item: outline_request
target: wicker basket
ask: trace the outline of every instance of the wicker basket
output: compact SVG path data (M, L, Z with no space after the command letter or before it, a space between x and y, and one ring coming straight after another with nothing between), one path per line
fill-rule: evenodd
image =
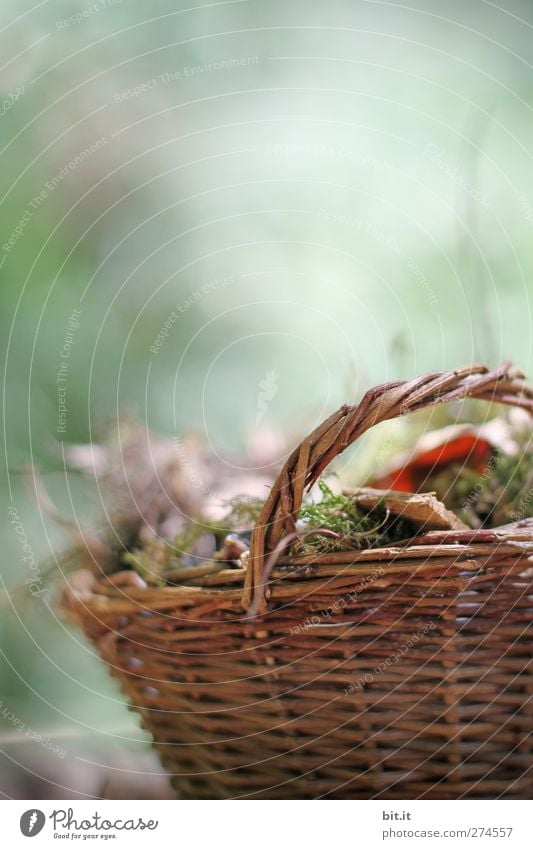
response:
M181 798L509 798L532 797L533 727L532 621L533 617L533 520L523 520L496 530L430 532L403 546L305 556L290 555L305 486L313 484L332 459L374 424L430 405L470 397L533 409L533 391L507 363L495 372L477 366L384 385L369 391L358 406L344 406L315 430L290 456L272 489L253 534L248 568L207 576L203 586L137 587L135 572L98 577L88 593L65 592L64 602L95 645L148 730Z

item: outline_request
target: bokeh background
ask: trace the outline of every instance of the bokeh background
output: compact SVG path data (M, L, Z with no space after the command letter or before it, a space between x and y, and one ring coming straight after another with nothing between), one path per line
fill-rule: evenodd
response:
M533 8L529 2L386 2L382 0L231 0L223 2L3 0L0 16L0 335L3 365L3 442L0 498L3 521L0 638L0 790L5 796L59 798L168 792L142 732L93 651L53 608L54 577L43 577L50 554L67 543L68 534L37 509L25 482L32 464L40 468L48 491L63 516L89 524L98 512L98 500L62 465L62 446L95 440L98 429L124 411L167 437L194 430L225 463L250 450L258 424L273 442L283 433L289 445L341 402L355 400L372 384L478 359L493 365L508 357L533 374L531 343L533 54ZM39 595L26 592L31 569L42 578ZM270 396L264 415L257 404L260 391Z

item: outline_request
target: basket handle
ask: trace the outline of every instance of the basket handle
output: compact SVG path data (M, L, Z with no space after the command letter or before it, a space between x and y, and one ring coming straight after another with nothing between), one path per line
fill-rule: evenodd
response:
M390 382L367 391L360 403L354 406L344 405L321 424L291 453L274 483L253 530L242 601L243 608L251 615L264 611L270 594L268 583L276 553L288 547L298 537L296 525L305 489L312 486L332 460L372 426L386 420L438 404L470 397L521 407L533 413L533 388L524 381L524 375L509 362L505 362L498 369L491 371L485 366L472 365L445 372L433 372L411 380Z

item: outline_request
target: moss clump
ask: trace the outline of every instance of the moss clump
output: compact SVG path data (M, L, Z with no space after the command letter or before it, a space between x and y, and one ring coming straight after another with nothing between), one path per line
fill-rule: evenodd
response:
M258 519L264 502L258 498L243 498L233 500L230 511L224 519L224 523L230 530L242 533L250 534Z
M357 504L353 496L341 493L335 493L323 480L318 483L322 498L319 502L304 505L301 511L299 529L306 535L294 545L295 553L303 554L320 553L353 549L358 550L389 545L413 536L413 528L408 522L396 516L391 516L384 505L380 503L369 512L363 511ZM308 533L316 529L316 533Z
M134 569L150 586L162 586L170 582L178 581L181 575L187 575L187 580L194 579L195 570L200 570L204 573L238 566L238 551L247 549L252 528L263 504L242 499L233 501L229 510L222 520L217 522L204 519L190 520L186 521L181 531L170 541L154 538L138 544L122 554L121 563ZM240 537L235 538L237 530Z

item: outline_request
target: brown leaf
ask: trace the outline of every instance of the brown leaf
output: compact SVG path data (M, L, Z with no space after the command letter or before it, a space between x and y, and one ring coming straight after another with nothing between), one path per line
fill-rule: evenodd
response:
M369 488L361 488L353 490L346 490L345 494L352 496L360 508L371 510L380 503L393 514L409 521L415 526L425 531L436 530L463 530L467 527L454 513L450 511L436 498L434 493L407 493L394 490L385 490Z

